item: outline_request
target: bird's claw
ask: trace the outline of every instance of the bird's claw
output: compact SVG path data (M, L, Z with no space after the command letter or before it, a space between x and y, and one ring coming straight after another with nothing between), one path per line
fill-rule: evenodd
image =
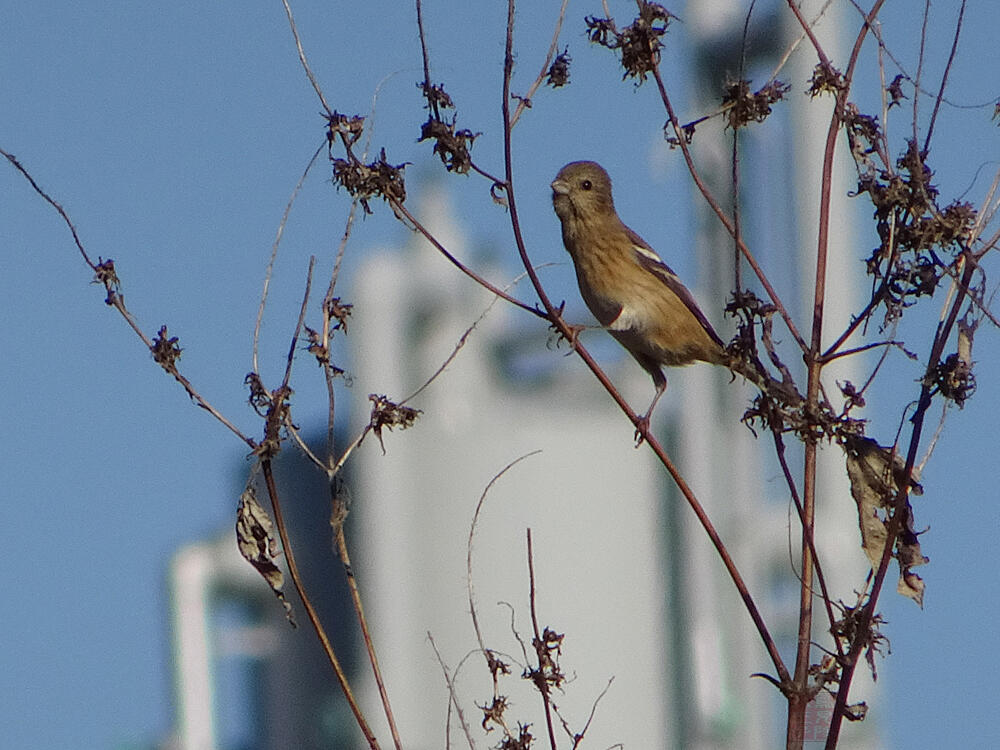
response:
M575 325L567 323L563 320L563 325L565 331L554 322L549 329L553 331L557 349L560 342L564 340L568 342L571 352L576 349L578 342L579 334L588 327L585 325ZM561 313L562 306L558 309Z
M636 421L636 428L634 436L635 440L635 448L639 448L645 440L645 437L649 430L649 425L650 421L648 413Z
M577 346L580 333L588 327L584 325L576 325L566 324L569 333L568 337L560 331L560 337L568 341L571 350L575 350Z

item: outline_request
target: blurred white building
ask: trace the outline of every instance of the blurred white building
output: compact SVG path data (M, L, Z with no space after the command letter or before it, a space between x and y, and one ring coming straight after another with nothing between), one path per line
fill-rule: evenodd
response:
M691 511L646 447L633 448L632 427L577 358L544 343L548 333L540 322L493 298L450 267L428 244L415 238L410 248L375 252L357 276L350 341L355 343L353 436L368 420L368 391L399 401L413 393L446 361L471 326L465 345L440 376L408 404L423 411L412 429L384 434L386 456L373 435L352 456L348 481L353 499L349 544L396 720L407 750L466 746L462 720L480 747L498 743L498 730L484 734L480 708L492 701L492 681L479 650L470 614L467 560L471 559L471 593L485 644L512 665L499 690L509 697L508 724L530 723L536 739L546 734L540 699L521 674L531 633L526 531L532 529L538 624L565 635L560 665L569 678L554 699L571 732L581 731L593 712L584 747L764 750L784 744L784 703L771 684L750 675L774 669L732 583ZM669 372L670 386L657 411L656 432L717 526L791 668L797 622L799 542L794 514L767 435L758 440L738 421L753 391L718 368L699 365ZM259 683L272 692L246 701L271 723L251 737L229 732L248 748L364 746L342 708L308 627L290 631L261 583L266 638L256 625L233 627L253 664L283 676ZM219 581L243 579L201 546L180 552L173 573L180 683L178 749L222 749L214 671L197 663L218 661L227 626L209 614L220 593L239 588ZM818 200L817 139L824 137L828 114L817 105L816 120L786 123L801 158L791 159L777 143L747 139L745 158L771 164L770 180L785 180L791 203L777 207L748 202L745 211L764 223L780 214L791 228L812 226ZM867 569L839 450L826 450L818 509L820 555L834 595L848 600ZM850 263L857 257L841 203L831 271L831 322L843 322L852 308ZM603 333L584 334L629 402L644 408L653 390L647 375L614 347L601 350ZM424 188L422 220L454 255L469 258L469 249L443 191ZM742 14L713 14L727 6L707 2L689 7L693 29L702 34L706 60L719 62L722 43ZM696 250L704 262L701 284L718 300L732 285L729 243L707 232ZM312 509L317 567L341 578L324 525L325 489L320 481ZM363 657L357 655L352 674L360 681L365 711L385 748L389 735ZM728 147L699 130L699 160L723 184L728 179ZM879 748L877 711L860 725L844 725L841 748ZM792 288L812 289L808 253L783 259ZM356 630L350 611L334 597L326 606L347 649ZM877 705L874 686L859 669L853 695ZM472 519L488 485L508 464L523 456L485 494L469 556ZM453 680L456 712L430 637ZM824 613L816 607L815 639L826 644ZM804 234L789 244L812 252L816 238ZM312 473L285 467L285 480L293 483ZM804 82L810 71L798 68L787 77ZM520 282L520 297L532 298L526 282ZM572 745L557 719L562 746ZM732 327L715 319L724 338ZM202 721L204 732L183 724Z
M356 352L355 381L384 384L383 392L396 401L414 392L439 368L474 322L475 330L442 375L409 404L424 412L409 432L386 434L386 457L376 441L368 441L354 458L353 492L363 541L354 559L368 591L368 606L396 719L410 748L444 748L446 716L451 716L451 742L459 742L459 721L448 709L448 690L427 634L453 674L466 721L480 736L481 707L492 700L491 678L477 649L468 603L466 560L472 516L487 485L512 460L538 450L503 474L486 496L472 544L473 596L486 647L511 655L515 666L501 688L513 699L507 720L531 723L536 737L545 733L539 698L519 675L524 657L511 628L531 642L525 531L532 529L539 623L564 634L562 667L573 678L555 700L573 732L582 729L598 696L613 678L586 736L591 747L771 748L783 737L782 706L770 684L749 675L774 670L738 595L697 520L648 449L633 447L631 425L579 361L543 347L543 326L501 301L480 320L492 297L459 273L442 272L443 260L430 245L416 239L408 251L376 253L359 275L353 337L369 344ZM717 368L699 365L669 372L670 385L657 413L661 439L713 519L790 661L797 616L797 585L788 563L799 543L790 537L787 491L768 454L772 448L738 423L752 390ZM425 190L423 222L453 253L468 258L467 245L451 218L446 194ZM609 370L629 400L643 406L653 390L647 375L614 347ZM824 531L841 549L829 551L833 566L855 557L854 572L864 570L846 489L836 530ZM379 715L373 686L369 690L368 715ZM584 341L599 348L601 333L591 332ZM861 737L852 747L878 746Z
M479 708L492 700L492 681L478 649L469 609L467 558L473 514L488 485L511 461L527 455L495 482L483 501L471 548L472 594L485 644L508 660L513 670L500 685L510 700L507 721L529 723L536 738L545 734L540 698L520 675L525 665L519 637L530 647L531 629L525 530L532 529L538 622L564 635L561 664L569 680L554 699L572 731L581 731L603 690L585 742L591 747L764 749L781 744L783 706L770 683L749 675L774 670L726 572L691 511L647 448L634 449L630 424L568 348L547 347L545 326L488 294L448 267L431 246L416 240L408 250L375 252L357 277L350 340L354 342L355 435L368 419L368 389L398 401L414 393L445 361L475 322L463 348L434 382L409 403L423 412L412 429L384 433L386 456L373 435L352 456L348 481L353 499L349 544L396 719L406 748L433 750L465 741L430 636L454 679L455 693L473 737L490 746L499 737L483 733ZM361 746L307 624L293 632L253 570L238 558L230 535L217 544L193 545L178 554L173 576L181 725L177 749L233 748L220 737L238 737L245 748L314 747ZM797 613L797 584L791 569L798 545L784 486L765 437L758 440L738 421L752 391L717 367L699 365L669 372L670 384L654 422L662 441L714 521L791 665ZM300 462L283 465L280 485L293 487L313 519L297 521L300 564L311 578L343 578L330 549L326 487L316 472ZM824 562L840 596L864 575L849 491L842 487L836 509L821 516ZM428 189L423 222L458 256L467 256L466 244L451 218L446 194ZM647 375L610 346L600 353L629 401L644 406L653 389ZM389 735L362 656L354 654L365 712L383 743ZM332 629L348 651L358 647L349 605L331 598L325 609L342 623ZM852 725L842 747L877 747L870 719L851 745ZM248 738L237 717L249 711L262 723ZM246 604L241 617L218 617L233 601ZM221 663L239 666L220 693ZM603 333L590 332L584 341L600 351ZM306 528L316 532L311 543L298 535ZM281 461L297 461L290 449Z

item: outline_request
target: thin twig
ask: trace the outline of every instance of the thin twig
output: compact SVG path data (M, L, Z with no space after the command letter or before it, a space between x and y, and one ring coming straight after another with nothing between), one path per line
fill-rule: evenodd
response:
M591 707L591 711L583 728L578 732L573 732L566 721L559 712L557 707L553 707L562 724L565 731L573 743L572 748L575 750L583 740L595 716L599 704L609 691L615 678L613 675L604 688L595 699Z
M312 156L292 191L281 218L272 247L269 261L266 268L264 281L253 334L252 357L252 366L253 372L260 373L258 358L259 337L274 267L283 233L295 201L310 171L325 147L321 145Z
M538 75L524 96L519 98L519 102L511 118L510 126L512 130L525 109L531 106L531 101L547 74L558 47L559 37L569 0L563 0L555 26L551 43L544 62Z
M970 231L970 238L979 238L987 225L991 223L1000 208L1000 197L994 201L1000 187L1000 167L994 174L993 180L982 203L982 207L977 214L975 222ZM975 258L980 258L985 250L975 252ZM987 249L993 245L995 240L985 243Z
M263 458L261 464L266 485L271 503L276 527L278 531L290 576L306 611L308 617L332 666L340 687L357 722L371 750L379 750L379 745L356 700L344 671L314 607L305 590L288 536L283 517L279 495L273 475L270 458Z
M422 87L432 119L437 121L441 120L439 100L431 94L431 86L429 52L424 28L422 4L421 0L416 0L416 16L423 68L424 80ZM479 166L470 156L469 167L474 171L487 179L496 187L502 187L504 182Z
M411 394L398 403L403 405L413 400L436 380L446 369L457 356L467 342L470 335L485 318L499 300L500 296L494 296L490 303L485 307L477 319L463 332L451 353L431 376ZM526 274L522 273L503 290L505 291L514 287Z
M837 356L837 351L850 337L859 327L865 323L870 315L882 300L882 296L876 291L860 313L853 317L852 321L831 345L824 351L820 357L822 361L826 362L831 360Z
M773 82L787 63L791 56L805 38L807 38L807 34L803 32L792 42L788 46L766 82L768 84ZM827 10L833 2L833 0L826 0L818 12L809 23L810 28L816 25L822 18L825 14Z
M308 62L288 0L282 0L291 31L293 35L300 62L327 115L332 117L334 112L329 106L314 74Z
M889 115L889 93L886 78L886 74L884 60L884 48L880 43L878 47L877 57L880 85L881 122L881 127L878 131L879 142L882 147L879 151L880 157L884 163L888 161L889 126L890 128Z
M900 482L891 517L886 526L886 541L881 560L870 587L867 600L863 607L857 624L856 635L844 662L830 726L827 736L826 749L833 750L837 747L842 720L845 714L850 687L862 652L866 646L878 601L888 570L896 540L902 528L905 507L908 500L909 488L907 482ZM938 363L956 322L974 271L973 264L966 262L959 290L947 319L937 327L927 364L926 375L922 382L915 412L911 419L912 429L905 464L900 474L904 477L911 476L915 465L926 413L932 401L931 392L932 385L929 374Z
M329 284L321 306L322 328L320 350L326 355L321 358L327 394L327 423L326 452L328 465L332 465L335 452L335 395L334 382L339 371L335 369L331 361L330 338L330 322L335 286L338 279L341 264L355 219L358 201L356 197L352 201L345 227L338 249Z
M742 230L740 204L741 198L739 150L740 129L733 126L732 131L731 162L732 199L732 222L734 231L733 266L733 289L739 291L743 290L742 275L742 267L739 245L742 240ZM746 74L746 55L747 51L749 26L755 6L757 0L752 0L746 13L743 26L740 53L738 80L743 81Z
M334 457L336 453L335 436L335 417L336 397L334 382L337 376L343 373L332 365L330 344L331 330L331 317L336 286L356 217L360 198L356 194L352 199L345 225L337 250L327 289L321 305L322 329L320 335L320 350L325 356L319 358L324 374L328 402L326 448L327 470L335 465ZM382 87L393 76L387 75L380 80L374 90L368 115L365 121L367 125L362 160L367 161L372 139L377 103ZM346 323L343 328L346 334Z
M930 8L930 0L925 0L922 19L917 69L914 84L915 91L913 99L912 110L912 138L915 149L918 141L918 131L919 97L916 92L920 89L925 58L925 51Z
M39 185L28 171L12 153L0 148L0 152L16 170L20 172L39 196L52 206L59 214L69 229L78 250L86 263L94 272L98 271L97 267L90 258L84 247L74 224L62 206L56 201Z
M548 318L544 313L514 297L485 279L460 261L437 240L413 215L404 205L392 199L391 204L395 210L399 211L427 241L431 243L435 248L441 254L459 270L481 286L514 305L539 317Z
M555 307L545 291L535 270L534 264L529 259L521 231L513 185L512 128L510 108L511 89L514 61L513 51L515 6L514 0L508 0L508 5L501 99L501 108L503 123L505 177L504 188L507 199L512 231L520 258L549 320L566 336L567 340L573 340L569 327L562 323Z
M455 711L458 716L465 736L469 746L470 750L474 750L476 746L472 736L471 730L465 719L464 713L459 703L456 689L453 678L447 667L430 631L428 631L427 636L429 640L445 679L449 695L449 704ZM450 743L446 743L446 747L450 747Z
M367 655L376 683L383 709L396 750L402 750L402 743L391 707L387 691L381 671L365 614L356 580L350 560L342 523L337 523L335 531L335 538L338 554L342 562L353 606L359 622ZM333 494L335 485L331 482L330 487ZM341 502L338 498L334 496L332 502Z
M467 540L466 579L470 615L481 655L485 660L492 679L494 702L500 700L499 683L500 670L496 666L492 650L487 649L479 622L473 587L473 544L479 518L489 492L498 480L514 466L527 458L540 453L540 450L535 450L516 458L500 470L485 487L476 505ZM516 738L501 713L490 716L492 720L498 722L508 738ZM515 631L515 637L521 645L526 665L528 661L526 647Z
M787 4L795 17L806 36L808 37L821 64L826 69L832 69L832 65L829 59L818 40L813 31L812 23L806 21L797 3L792 0L787 0Z
M509 470L515 465L529 457L539 454L542 450L535 450L518 457L509 463L493 476L484 489L476 505L467 540L467 592L472 622L480 650L485 657L487 650L479 624L473 591L473 543L480 514L484 506L488 494L496 482Z
M490 480L476 504L476 509L472 516L472 522L469 527L469 534L465 546L465 584L469 599L469 613L472 618L472 628L476 634L476 640L479 644L479 650L486 662L486 667L489 671L493 681L493 702L501 701L499 678L502 670L498 669L491 649L486 648L486 642L479 624L479 617L472 582L472 544L476 535L476 527L479 522L479 516L486 502L486 497L498 480L519 462L542 451L536 450L518 457L505 466ZM501 712L491 715L491 719L499 724L508 738L516 739L516 735L511 730ZM521 650L524 654L525 670L528 663L528 653L526 647L514 628L514 611L511 607L511 630L514 630L514 637L521 645Z
M708 516L704 508L656 438L651 433L643 433L644 440L666 469L698 520L719 556L740 596L760 636L777 672L780 684L787 685L790 680L790 675L773 638L745 582L728 550ZM634 425L639 420L629 409L629 413L633 420Z
M370 421L362 430L356 439L347 447L333 466L328 469L328 474L332 476L338 474L355 449L360 446L366 436L373 429Z
M536 607L536 593L531 528L526 529L527 537L527 552L529 579L529 592L530 612L534 636L533 641L537 650L545 648L538 622ZM543 673L536 682L542 696L547 728L551 750L557 750L556 742L551 713L551 701L549 693L549 686ZM540 672L544 671L544 665L540 657L537 664Z
M316 260L315 256L310 256L308 268L305 288L299 314L294 332L289 345L289 349L286 362L286 367L282 382L282 388L287 389L289 385L298 342L303 326L311 290L312 278Z
M434 119L440 119L438 100L434 97L430 96L429 88L432 84L431 83L429 57L428 47L427 46L423 21L422 4L421 0L416 0L416 15L419 39L421 48L424 76L424 84L425 88L424 92L428 102L428 106Z
M111 279L101 271L111 261L101 262L100 267L93 262L84 247L76 227L63 207L46 192L14 155L0 148L0 152L16 170L20 172L39 196L55 209L71 233L74 243L86 264L102 282L107 292L106 303L115 308L151 353L156 354L154 341L147 336L125 304L123 295L119 291L117 277ZM257 443L238 428L195 389L192 383L178 371L175 361L160 361L159 363L184 389L197 406L206 411L252 449L257 447Z
M476 328L482 321L500 298L496 296L480 315L462 334L451 352L432 375L411 394L399 402L399 405L404 405L414 399L434 382L446 369L457 356L467 342L469 337Z
M918 479L922 476L924 468L930 459L943 432L946 421L949 405L947 401L942 404L941 415L938 424L932 437L929 442L923 458L915 464L913 471L914 476Z
M727 232L731 235L770 299L783 319L787 328L804 353L808 351L808 346L799 331L790 314L749 248L738 236L735 228L729 218L699 174L682 128L667 92L658 66L654 66L651 72L657 84L661 99L667 112L669 121L682 152L683 157L692 179L708 205L720 220Z
M810 533L805 535L806 541L810 548L814 563L817 581L820 588L820 597L824 604L827 612L831 630L835 628L836 620L832 607L832 599L828 590L817 553L811 528L806 525L804 508L795 482L786 458L784 441L780 433L772 430L772 436L775 443L775 449L785 480L790 492L790 497L798 515L800 523L803 529L809 529ZM843 656L842 648L839 639L834 638L839 656ZM801 583L812 588L811 583L800 577Z
M850 349L844 350L828 355L824 354L819 358L824 365L836 359L853 355L879 347L891 347L895 346L902 347L904 342L893 340L885 341L873 342L855 347Z
M286 412L283 418L283 424L287 433L292 439L308 460L321 471L326 472L328 467L309 447L302 437L298 428L292 421L290 414Z

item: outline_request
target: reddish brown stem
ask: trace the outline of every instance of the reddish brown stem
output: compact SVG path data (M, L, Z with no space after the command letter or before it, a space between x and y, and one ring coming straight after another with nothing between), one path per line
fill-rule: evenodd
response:
M724 564L772 660L782 686L789 684L790 676L774 640L741 574L702 505L656 438L649 432L647 424L633 411L586 349L577 343L574 350L638 430L644 440L667 471L695 514ZM572 340L572 332L546 294L527 254L520 228L512 182L512 142L510 122L510 84L513 68L513 38L514 0L508 0L508 20L506 38L502 111L504 120L504 138L506 186L513 232L520 257L533 286L552 323L568 340ZM732 230L727 215L713 203L724 223ZM783 312L783 307L774 293L772 299ZM790 329L797 335L789 317ZM770 289L769 283L763 278L763 283ZM752 265L763 275L753 260ZM672 121L677 121L670 109ZM658 70L653 73L659 78Z
M529 595L530 613L533 629L533 643L537 652L546 647L539 627L536 608L536 595L531 528L526 529L527 537L527 551L529 578ZM545 678L544 663L539 653L538 662L539 678L537 682L543 701L547 729L551 750L557 750L554 728L552 720L552 710L548 684Z
M708 205L731 236L745 259L757 277L771 301L777 309L791 334L804 353L808 351L808 346L799 331L786 307L755 258L740 236L732 222L704 181L698 171L676 114L674 110L658 67L654 67L651 72L656 81L660 95L687 167L692 179Z
M353 605L358 618L366 650L379 693L380 698L394 744L397 750L402 750L402 743L390 704L387 690L384 682L366 618L357 584L351 564L342 523L336 529L335 538L338 554L344 566L346 578ZM333 502L339 502L335 497Z
M836 140L842 123L844 108L863 40L883 1L877 0L856 38L843 79L843 84L838 91L825 143L821 181L814 296L810 343L807 355L807 410L818 408L821 386L823 331L830 224L831 197ZM815 536L816 472L818 446L815 440L805 442L802 514L801 581L796 659L793 682L794 688L790 695L786 731L786 748L802 748L806 707L814 696L809 684L810 655L812 639L812 587L814 564L814 550L810 542ZM829 69L832 65L794 1L788 0L788 5L812 43L822 66Z
M379 750L379 745L356 700L345 673L313 605L306 592L289 539L283 517L279 495L272 471L271 460L265 457L260 462L272 507L275 523L281 542L290 576L323 649L332 667L342 691L355 718L371 750Z
M901 530L909 489L904 481L899 488L891 517L887 525L886 545L858 623L857 634L848 654L844 658L842 673L826 743L827 750L834 750L839 740L839 733L846 710L850 687L862 652L868 643L868 638L878 600L886 577L896 540ZM931 374L939 361L969 290L969 286L975 269L967 249L963 251L964 268L957 293L945 321L938 326L930 353L915 412L911 419L912 429L905 464L900 476L910 476L915 464L926 414L932 400L931 391L932 387Z

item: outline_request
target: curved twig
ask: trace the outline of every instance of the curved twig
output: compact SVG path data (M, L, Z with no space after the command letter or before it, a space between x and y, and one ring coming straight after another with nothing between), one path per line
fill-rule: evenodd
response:
M282 0L291 31L293 35L300 62L327 115L332 117L334 113L327 102L324 94L308 62L288 0Z
M538 75L524 96L519 98L518 104L511 118L510 127L513 128L526 108L531 107L530 102L545 78L547 74L558 46L559 37L569 0L563 0L555 26L551 43L544 62Z
M278 251L288 219L295 201L307 177L324 147L321 145L312 156L294 188L288 200L277 229L275 238L272 244L270 259L266 268L264 281L253 333L252 348L252 370L259 374L258 352L259 338L271 280Z
M85 249L76 227L63 207L40 186L29 172L14 155L1 148L0 152L17 171L21 173L38 195L56 210L70 231L75 245L88 267L94 272L96 280L103 284L107 293L105 303L116 309L154 357L158 364L181 385L195 404L206 411L253 450L257 447L256 442L245 434L198 392L190 381L178 371L175 360L158 357L156 342L148 337L124 303L124 299L119 289L119 280L116 274L113 261L109 260L95 264Z

